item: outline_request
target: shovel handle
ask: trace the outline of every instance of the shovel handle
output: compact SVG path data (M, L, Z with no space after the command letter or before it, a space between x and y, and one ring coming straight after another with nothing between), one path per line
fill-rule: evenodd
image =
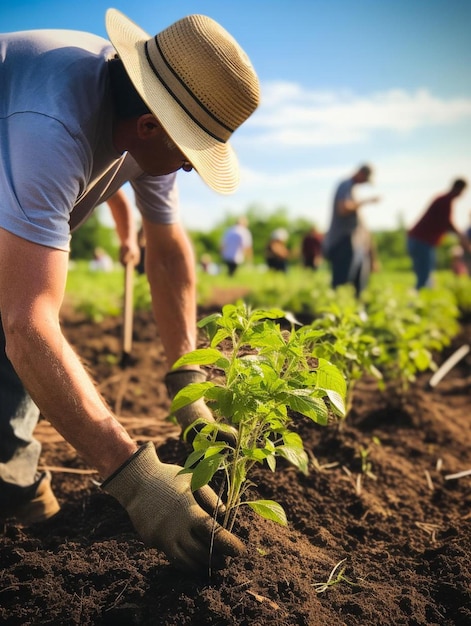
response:
M133 318L133 290L134 270L134 266L132 262L128 262L125 266L124 304L123 317L123 354L131 354L132 344Z

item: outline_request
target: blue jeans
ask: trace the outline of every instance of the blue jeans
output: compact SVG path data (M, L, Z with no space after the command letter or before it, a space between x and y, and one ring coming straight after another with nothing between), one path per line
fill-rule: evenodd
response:
M347 236L338 242L328 253L328 259L331 263L332 275L332 289L342 285L350 283L354 286L357 298L367 286L371 272L371 261L369 252L360 248L354 248L352 243L351 236Z
M413 270L416 276L416 289L420 289L427 286L431 286L431 274L435 266L436 251L434 246L418 240L412 237L408 237L407 244L408 252L412 260Z
M31 487L37 480L37 466L41 449L40 443L33 438L33 433L39 418L39 410L23 386L5 352L5 337L0 318L0 509L10 503L17 498L21 499L21 493L31 492Z

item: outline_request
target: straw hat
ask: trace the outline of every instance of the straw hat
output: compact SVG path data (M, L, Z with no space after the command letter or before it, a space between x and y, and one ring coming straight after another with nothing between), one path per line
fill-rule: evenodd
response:
M236 129L253 113L259 102L259 82L249 58L229 33L211 18L200 15L188 15L152 37L116 9L109 9L106 14L106 28L111 42L115 48L134 86L143 100L206 183L219 193L232 193L239 183L239 169L237 157L228 140Z

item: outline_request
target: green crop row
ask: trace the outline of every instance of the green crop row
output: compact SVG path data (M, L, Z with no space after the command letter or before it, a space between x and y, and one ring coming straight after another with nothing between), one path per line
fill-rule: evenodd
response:
M415 291L403 285L377 285L370 288L361 300L357 300L349 288L338 289L329 301L325 288L316 302L317 316L308 324L300 325L292 313L281 309L252 308L242 301L224 306L221 313L215 313L200 321L199 326L208 333L209 347L196 350L179 359L173 366L195 365L209 367L218 374L206 382L190 385L176 395L171 407L172 413L202 397L211 407L217 421L201 426L193 442L193 451L188 458L183 471L192 474L192 488L196 490L209 483L218 470L224 473L227 492L225 526L231 529L240 506L246 504L259 514L278 523L286 524L286 515L277 502L269 501L243 501L243 495L250 484L248 474L255 463L264 463L275 472L277 456L283 458L303 472L307 472L308 462L302 441L294 428L295 417L300 414L323 426L336 419L341 423L348 416L354 384L365 375L375 376L380 388L393 384L400 396L416 378L418 372L435 368L434 356L450 343L459 328L459 311L453 291L443 288Z

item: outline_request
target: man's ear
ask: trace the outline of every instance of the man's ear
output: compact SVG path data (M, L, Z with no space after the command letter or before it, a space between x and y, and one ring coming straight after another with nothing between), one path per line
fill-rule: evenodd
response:
M137 120L137 128L136 128L139 139L146 139L154 137L162 132L162 128L156 117L151 114L145 114L138 117Z

